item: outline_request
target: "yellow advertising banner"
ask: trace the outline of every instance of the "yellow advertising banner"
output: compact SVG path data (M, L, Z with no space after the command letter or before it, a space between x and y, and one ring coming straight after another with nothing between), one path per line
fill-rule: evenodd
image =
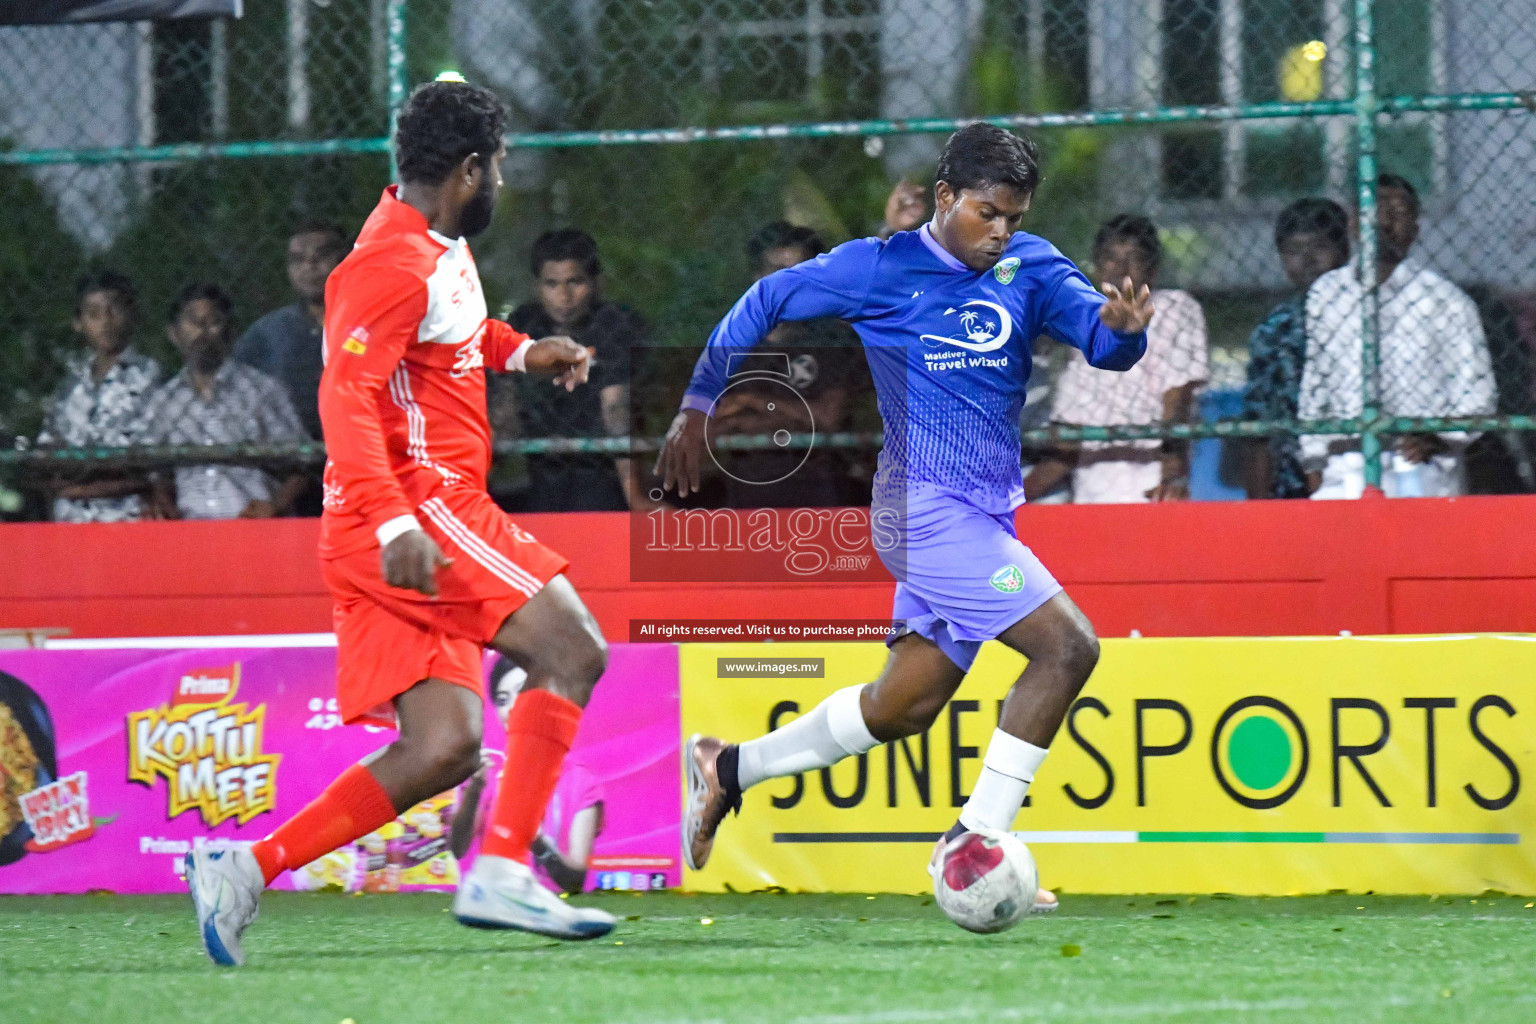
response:
M1098 669L1064 724L1014 826L1038 859L1043 885L1070 893L1213 892L1284 895L1338 890L1386 893L1536 893L1536 809L1526 783L1536 771L1536 636L1436 636L1416 637L1106 639ZM880 747L829 769L764 783L747 792L741 815L726 819L707 869L684 876L692 889L922 892L930 888L925 868L937 836L953 824L975 780L1003 698L1023 668L1023 658L996 643L986 645L965 683L926 735ZM791 720L840 687L875 678L887 656L883 644L683 645L681 660L682 730L744 741ZM821 670L821 678L788 677Z

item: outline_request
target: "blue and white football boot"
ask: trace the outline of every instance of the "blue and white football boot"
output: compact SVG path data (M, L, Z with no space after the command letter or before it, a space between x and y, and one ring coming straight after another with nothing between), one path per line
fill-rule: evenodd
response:
M544 887L526 865L508 858L480 855L459 886L453 905L454 914L460 923L473 927L495 929L514 929L562 939L579 940L597 938L609 933L615 925L615 917L601 910L573 906Z
M265 886L262 872L254 856L248 848L211 849L205 846L196 848L185 856L185 875L193 900L201 939L206 953L215 963L224 966L242 966L246 960L240 945L241 934L258 916L260 895Z

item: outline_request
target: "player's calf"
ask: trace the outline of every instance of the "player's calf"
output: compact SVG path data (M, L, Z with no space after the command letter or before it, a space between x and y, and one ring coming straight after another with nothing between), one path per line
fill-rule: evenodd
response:
M508 715L506 729L507 744L504 777L518 783L499 787L481 853L513 862L525 862L560 774L561 765L575 738L582 711L607 664L607 646L596 623L564 576L557 575L502 624L491 644L526 671L529 681Z
M1025 669L1004 702L999 723L985 752L981 773L957 821L941 840L941 846L964 832L985 829L1011 831L1030 786L1048 754L1048 748L1073 701L1091 675L1099 659L1099 643L1090 623L1065 593L1059 593L1001 635L1000 639L1029 659ZM1037 903L1044 907L1048 897L1043 889Z
M395 706L400 732L397 740L363 762L385 792L397 812L459 785L478 769L483 725L482 698L478 692L464 686L429 678L397 697Z
M408 744L404 736L396 744L406 746L400 752L409 773L409 780L396 787L392 795L397 806L410 807L423 800L454 789L472 776L479 766L481 741L479 736L465 733L454 733L434 736Z

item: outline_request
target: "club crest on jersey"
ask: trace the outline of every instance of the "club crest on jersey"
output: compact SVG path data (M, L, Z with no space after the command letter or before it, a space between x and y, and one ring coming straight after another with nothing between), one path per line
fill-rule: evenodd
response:
M455 363L451 369L451 377L460 378L483 367L484 359L481 347L481 332L477 332L471 339L459 347L456 351Z
M964 334L964 339L946 335L922 334L920 339L930 345L947 345L975 352L991 352L1003 347L1010 339L1013 325L1009 312L998 304L983 300L971 300L958 307L951 307L945 310L945 317L958 313L958 326Z
M998 591L1005 594L1016 594L1022 591L1024 584L1023 572L1016 566L1011 564L1003 567L993 573L989 580L990 584Z
M997 263L993 269L994 278L1001 284L1006 285L1010 283L1020 265L1020 259L1016 257L1008 257Z
M360 326L352 330L341 346L344 351L357 355L362 355L366 352L369 333L366 328Z

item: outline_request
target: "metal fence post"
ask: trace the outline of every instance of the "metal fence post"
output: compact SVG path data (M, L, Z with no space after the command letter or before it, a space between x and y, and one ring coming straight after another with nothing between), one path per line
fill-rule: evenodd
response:
M1360 239L1359 274L1362 285L1361 320L1362 356L1362 433L1361 442L1366 487L1379 489L1381 484L1381 441L1375 422L1379 415L1379 337L1377 204L1376 121L1379 108L1374 76L1374 0L1355 0L1355 111L1358 152L1356 173Z
M394 141L398 114L405 101L408 89L406 31L407 27L406 0L389 0L386 10L387 29L388 93L389 122L388 127L390 174L392 182L398 178Z

